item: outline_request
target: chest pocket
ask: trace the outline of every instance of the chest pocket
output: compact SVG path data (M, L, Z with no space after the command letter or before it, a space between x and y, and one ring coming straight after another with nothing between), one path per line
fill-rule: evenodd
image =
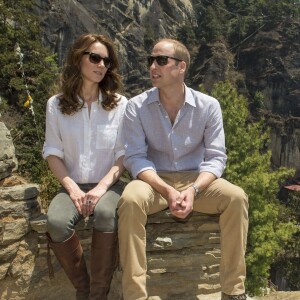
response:
M96 145L96 149L112 149L114 148L117 136L117 132L118 128L117 126L113 126L107 127L104 125L97 125L97 130Z

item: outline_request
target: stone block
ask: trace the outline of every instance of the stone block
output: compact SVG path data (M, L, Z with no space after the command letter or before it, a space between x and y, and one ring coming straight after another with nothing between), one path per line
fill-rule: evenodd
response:
M36 184L22 184L24 185L20 185L8 187L4 187L0 188L0 198L1 200L20 201L24 201L35 198L39 195L39 186Z
M10 132L9 131L3 122L0 122L0 180L9 176L13 171L17 170L18 163L15 154L15 150Z
M2 219L0 222L0 226L1 230L0 235L0 245L8 245L13 243L17 241L24 236L30 231L30 227L27 219L25 218L17 218L7 217Z

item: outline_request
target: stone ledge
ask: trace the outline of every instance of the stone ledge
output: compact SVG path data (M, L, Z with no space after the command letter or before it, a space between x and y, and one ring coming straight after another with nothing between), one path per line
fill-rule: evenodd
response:
M219 227L218 223L219 217L218 215L210 215L194 212L188 218L183 220L181 219L175 218L171 216L168 210L165 210L148 216L147 227L148 227L152 224L166 224L171 223L180 224L184 224L188 226L197 226L198 230L210 232L208 231L219 231ZM46 214L42 214L36 218L31 219L30 223L32 230L41 233L46 233ZM88 230L92 228L92 217L86 218L80 221L75 227L77 231ZM183 228L184 231L188 231L187 230Z
M219 276L220 250L220 240L218 220L218 216L211 216L198 213L194 213L188 220L177 220L170 216L167 210L148 216L147 229L147 285L150 299L165 300L169 299L188 300L201 299L206 295L220 292ZM1 262L0 269L1 285L3 291L0 295L1 300L7 299L8 295L10 300L31 299L45 299L50 300L74 298L74 290L52 252L51 256L55 277L50 280L48 276L47 259L47 241L45 236L46 226L46 215L42 214L36 218L29 220L29 233L16 243L0 247L0 254L5 261ZM83 247L88 267L90 263L90 250L92 227L92 218L87 218L76 224L76 230ZM108 300L118 300L122 298L121 283L122 272L119 267L114 274Z

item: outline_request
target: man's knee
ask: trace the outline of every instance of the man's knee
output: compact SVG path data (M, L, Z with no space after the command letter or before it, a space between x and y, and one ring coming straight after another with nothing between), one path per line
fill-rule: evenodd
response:
M249 205L248 202L248 196L244 191L243 189L237 186L236 185L232 192L230 196L230 206L231 208L239 211L244 210L248 210Z
M119 209L122 207L128 207L126 208L133 207L131 208L138 207L144 207L144 206L152 191L149 185L146 183L140 180L134 180L129 183L126 186L122 194L118 205Z

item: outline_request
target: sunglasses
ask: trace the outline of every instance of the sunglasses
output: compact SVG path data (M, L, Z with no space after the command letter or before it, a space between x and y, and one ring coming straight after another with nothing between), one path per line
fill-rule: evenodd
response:
M168 64L168 58L173 59L177 61L181 61L183 60L174 57L163 55L160 55L156 56L148 56L147 60L148 62L148 67L150 67L153 63L155 60L159 66L163 66Z
M99 64L102 60L106 68L110 68L112 64L112 63L111 59L107 57L103 57L98 54L91 52L84 52L83 55L89 55L89 61L94 64Z

